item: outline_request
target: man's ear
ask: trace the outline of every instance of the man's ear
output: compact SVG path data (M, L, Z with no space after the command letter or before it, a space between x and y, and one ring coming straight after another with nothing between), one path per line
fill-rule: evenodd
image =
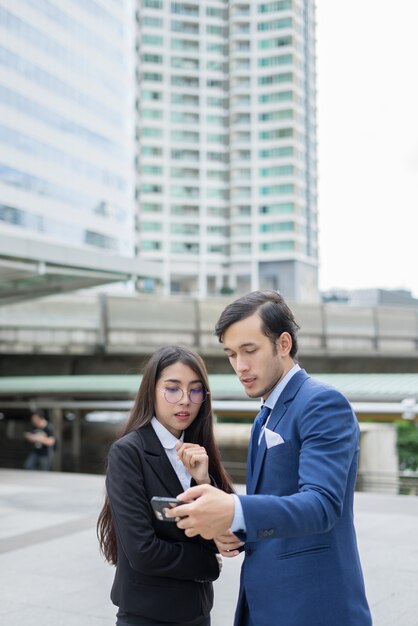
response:
M277 338L276 343L277 349L281 357L288 356L292 348L292 340L291 336L288 332L284 332Z

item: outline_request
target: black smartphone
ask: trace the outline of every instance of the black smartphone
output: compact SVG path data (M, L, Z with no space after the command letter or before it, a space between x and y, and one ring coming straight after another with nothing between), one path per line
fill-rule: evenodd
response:
M180 504L186 504L182 501L173 497L160 497L154 496L151 500L151 504L154 511L155 515L159 521L175 522L177 518L168 518L165 516L164 509L168 509L176 506Z

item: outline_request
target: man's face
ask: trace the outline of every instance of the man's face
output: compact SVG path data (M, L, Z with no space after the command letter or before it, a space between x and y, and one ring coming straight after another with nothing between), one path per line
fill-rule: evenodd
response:
M277 340L275 345L261 330L262 323L259 313L255 314L235 323L228 327L223 336L224 349L232 366L244 387L246 394L251 398L262 397L265 401L277 383L293 365L293 361L288 355L288 349L284 350L281 345L281 339L284 335L289 336L284 332Z
M42 428L44 424L44 419L43 417L36 414L33 414L31 417L31 421L32 425L36 428Z

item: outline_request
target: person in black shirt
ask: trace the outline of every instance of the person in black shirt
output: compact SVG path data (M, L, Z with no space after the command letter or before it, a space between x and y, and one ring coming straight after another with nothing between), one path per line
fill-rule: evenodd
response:
M54 451L55 439L52 425L47 420L42 410L36 410L31 416L32 431L25 433L25 439L33 444L33 449L29 454L24 464L24 469L31 470L38 470L47 471L51 470Z

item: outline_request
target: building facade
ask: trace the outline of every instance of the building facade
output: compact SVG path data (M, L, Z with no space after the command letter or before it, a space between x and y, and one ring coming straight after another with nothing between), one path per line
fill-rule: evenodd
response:
M61 242L83 248L130 256L135 251L134 154L134 7L129 0L101 0L97 2L76 0L0 0L0 228L2 233L29 236L38 241Z
M296 300L316 300L318 296L317 195L315 79L315 25L314 2L310 0L251 1L247 0L190 0L183 2L168 0L143 0L137 5L136 22L137 95L136 106L138 237L138 255L161 260L164 266L164 291L202 296L267 288L279 289L286 297Z

